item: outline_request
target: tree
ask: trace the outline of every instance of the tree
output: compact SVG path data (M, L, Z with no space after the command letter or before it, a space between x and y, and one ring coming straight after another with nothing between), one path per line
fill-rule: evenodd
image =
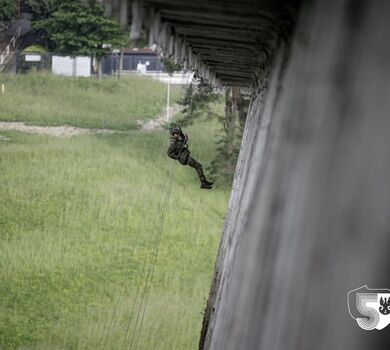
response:
M34 18L35 19L42 19L50 17L53 12L58 9L59 5L61 4L61 0L28 0L26 1L31 8Z
M41 34L41 39L51 51L66 55L74 56L79 55L90 56L95 58L97 62L98 72L97 77L101 79L101 60L105 56L114 48L120 48L126 43L126 37L124 31L117 22L109 19L104 16L104 8L101 4L95 3L90 6L84 4L77 0L67 0L58 6L58 7L48 18L40 20L34 23L34 28L38 30Z
M172 76L175 71L180 71L183 67L181 63L175 63L174 59L172 57L161 55L160 60L164 67L164 71L168 73L168 75Z
M221 98L220 94L216 93L209 83L200 77L195 84L191 84L186 90L184 97L179 102L183 107L182 112L184 116L180 123L183 126L191 125L199 117L216 118L222 125L221 131L216 138L217 150L216 155L211 164L210 170L213 176L217 178L222 182L231 183L233 178L240 148L242 136L249 105L249 97L244 94L239 87L225 87L225 114L217 114L212 106Z
M181 121L181 125L184 126L191 125L196 119L200 117L205 116L209 118L217 117L217 115L212 108L212 104L216 102L221 98L220 94L216 93L210 84L206 80L202 78L198 78L193 81L186 90L184 96L178 103L183 106L182 112L183 116Z
M15 0L0 0L0 28L8 23L15 17L16 17L17 11L16 4Z
M217 153L211 164L211 169L212 174L220 179L230 183L232 182L240 149L241 142L250 100L248 96L244 95L239 87L234 86L232 87L226 87L225 94L225 116L219 118L223 126L222 131L217 141Z

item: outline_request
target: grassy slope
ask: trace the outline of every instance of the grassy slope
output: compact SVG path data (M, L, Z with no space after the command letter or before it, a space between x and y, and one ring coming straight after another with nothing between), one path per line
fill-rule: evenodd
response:
M0 132L12 140L0 140L0 349L15 349L21 347L31 349L100 349L117 299L118 309L105 349L121 349L144 261L151 253L150 237L159 223L164 190L169 182L172 161L165 156L166 133L160 132L147 134L131 131L125 134L99 135L86 135L65 139L12 132ZM197 349L203 307L207 296L218 241L228 196L227 188L217 188L212 191L201 191L194 171L190 168L174 165L175 176L148 305L146 311L139 349L150 350ZM213 135L217 125L201 123L189 128L193 155L207 165L213 157ZM130 344L132 328L125 343Z
M119 82L114 78L105 79L100 82L93 78L78 78L72 79L56 76L49 74L34 73L27 75L0 75L0 82L5 84L5 94L0 96L0 120L9 121L22 121L37 125L60 125L67 124L80 127L105 128L127 130L136 128L136 119L150 119L161 113L166 97L166 86L154 80L142 78L134 75L126 76ZM180 88L172 88L172 101L178 98Z

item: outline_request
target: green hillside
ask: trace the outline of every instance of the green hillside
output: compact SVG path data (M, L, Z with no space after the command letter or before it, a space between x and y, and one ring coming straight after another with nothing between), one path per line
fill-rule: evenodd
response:
M208 293L216 253L229 193L229 188L216 186L212 191L201 191L194 169L176 164L166 156L167 133L162 131L146 133L130 130L122 133L81 135L67 138L27 134L14 131L0 131L0 349L126 349L139 338L139 349L148 350L197 349L203 309ZM59 92L46 86L60 82L65 90L78 94L77 87L87 83L77 79L68 79L36 74L32 76L33 81L42 79L43 84L36 86L38 96L44 100L53 112L39 114L39 106L29 114L28 106L7 106L8 115L30 123L92 125L104 116L97 111L87 115L83 102L74 102L71 107L79 117L77 121L70 119L70 113L54 108L59 102ZM151 287L143 320L142 332L133 331L134 322L128 323L133 310L133 322L138 314L138 306L133 307L137 290L143 295L139 277L152 266L153 240L160 224L165 197L171 183L172 188L169 200ZM214 134L218 126L210 122L201 121L187 130L190 135L192 154L207 166L214 155ZM142 117L146 119L162 110L165 87L157 83L161 96L153 100L149 91L139 99L150 105ZM112 119L103 117L112 128L128 129L132 118L122 118L119 112ZM109 80L103 84L112 85L113 97L119 86L146 83L141 80L119 82ZM96 93L89 87L90 105L98 104L103 88L97 85ZM29 82L24 91L18 91L18 97L30 99L33 83ZM117 103L136 108L122 96ZM19 112L26 108L25 119ZM29 80L28 76L13 78ZM144 315L141 307L139 319ZM2 120L5 112L1 109Z
M62 77L40 73L33 73L26 75L0 75L0 83L5 84L5 93L0 96L0 120L11 121L21 121L36 125L62 125L67 124L79 127L94 128L102 128L127 130L136 128L138 119L151 119L160 113L166 102L166 86L152 79L133 75L125 76L119 81L113 78L100 81L93 78L76 78ZM179 98L180 88L172 88L172 102Z

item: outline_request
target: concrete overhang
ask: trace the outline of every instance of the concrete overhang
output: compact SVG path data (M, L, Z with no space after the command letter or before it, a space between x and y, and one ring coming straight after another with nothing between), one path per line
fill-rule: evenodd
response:
M288 40L294 25L300 1L276 0L199 0L192 2L185 0L133 0L131 5L132 13L131 37L135 40L139 38L143 29L148 32L149 40L149 45L157 44L166 54L174 57L176 61L184 62L186 67L195 71L216 86L226 85L253 86L257 76L269 63L275 49L279 45L281 40Z

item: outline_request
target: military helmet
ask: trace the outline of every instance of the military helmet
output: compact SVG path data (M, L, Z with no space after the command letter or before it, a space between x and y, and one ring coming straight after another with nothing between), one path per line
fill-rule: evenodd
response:
M170 129L170 132L172 135L176 133L176 134L180 134L181 133L181 129L178 127L174 127Z

